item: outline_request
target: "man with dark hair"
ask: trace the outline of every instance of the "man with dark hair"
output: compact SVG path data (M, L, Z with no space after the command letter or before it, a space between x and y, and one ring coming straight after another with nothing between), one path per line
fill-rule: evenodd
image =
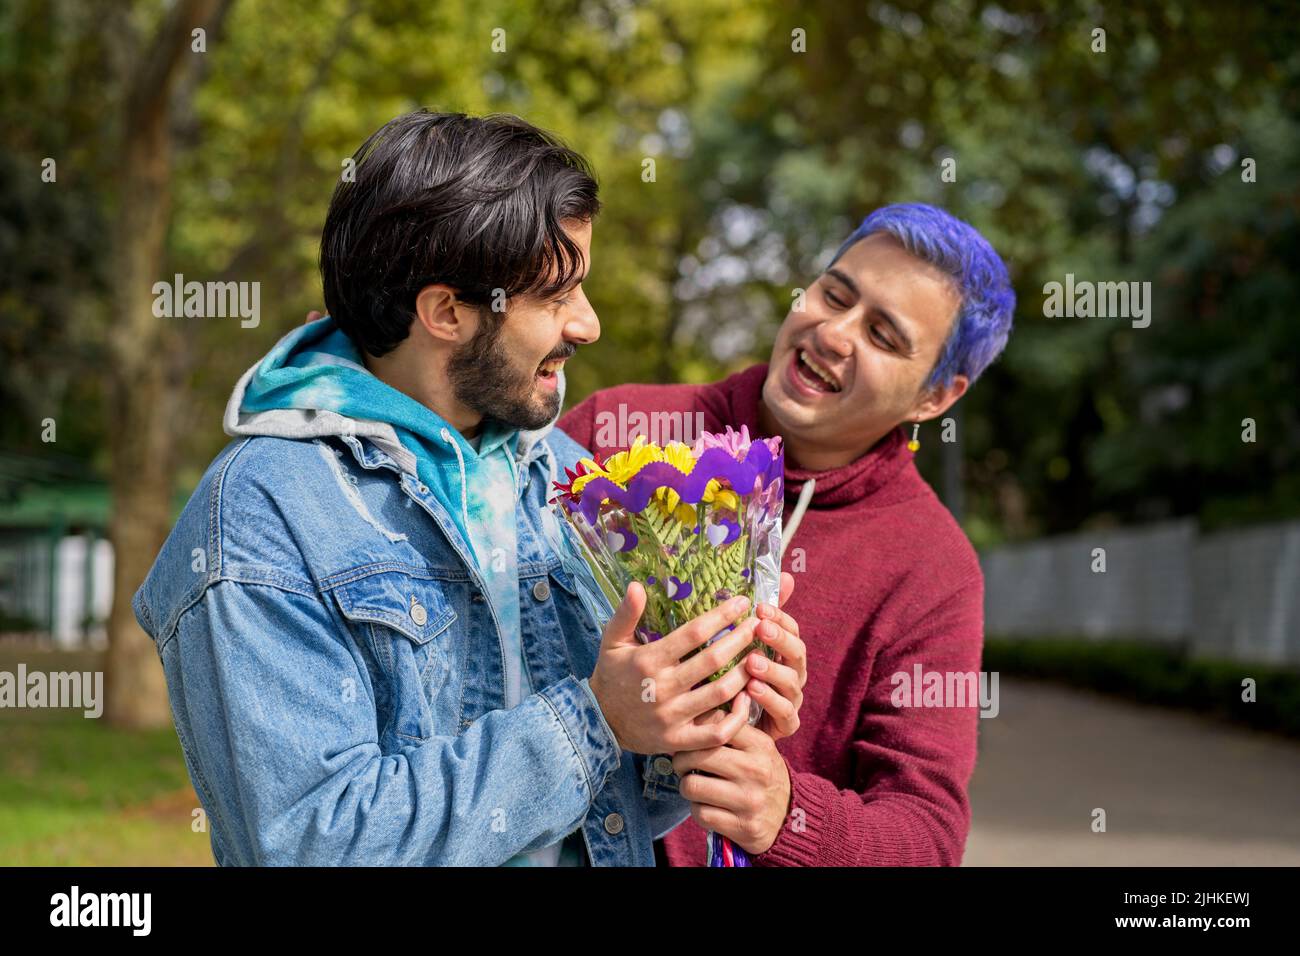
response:
M699 421L703 429L747 426L755 436L782 435L786 451L784 566L801 580L788 606L815 663L807 675L796 736L766 735L744 727L728 745L676 755L676 775L664 783L692 800L692 818L662 841L671 865L701 865L704 828L731 838L760 866L959 865L970 823L967 787L975 763L983 612L982 578L975 551L911 462L920 424L944 414L1002 351L1010 333L1015 300L1005 264L977 230L934 206L903 204L880 208L863 221L780 327L769 361L710 385L626 385L598 391L559 420L573 439L604 456L618 450L623 439L612 423L667 412L667 421ZM763 704L774 690L793 698L799 675L777 664L749 688ZM951 700L933 691L958 687Z
M681 659L747 613L742 599L703 615L649 646L633 635L647 595L635 584L601 632L608 605L546 506L551 480L586 453L552 426L562 404L564 361L600 334L584 289L598 189L584 160L552 137L514 117L419 113L398 117L369 138L356 156L355 179L337 185L322 235L321 268L329 316L292 331L240 379L226 409L224 427L235 437L203 477L134 600L135 615L157 643L187 767L208 818L218 864L654 864L652 842L685 818L688 806L675 792L656 787L667 754L720 745L735 737L748 711L744 667L713 683L703 681L756 636L802 667L802 647L783 613L767 607L685 662ZM772 716L790 729L793 707Z

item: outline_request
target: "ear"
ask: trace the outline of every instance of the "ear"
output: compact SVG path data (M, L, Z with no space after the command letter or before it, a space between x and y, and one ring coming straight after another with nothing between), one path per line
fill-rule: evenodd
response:
M907 421L917 422L930 420L944 413L967 391L969 384L968 377L958 374L948 385L937 385L923 391L913 409L905 417Z
M415 302L417 319L426 332L436 340L452 343L462 344L472 338L477 328L478 317L476 311L458 300L456 290L444 284L432 284L421 289Z

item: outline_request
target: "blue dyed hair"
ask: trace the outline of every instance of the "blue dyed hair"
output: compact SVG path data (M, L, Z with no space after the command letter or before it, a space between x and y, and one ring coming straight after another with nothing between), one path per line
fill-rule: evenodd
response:
M888 205L869 214L836 253L832 265L856 242L878 232L893 236L910 254L939 268L953 279L961 300L957 315L926 385L950 384L955 375L964 374L972 384L1005 347L1011 330L1015 300L1006 265L985 238L973 227L941 209L926 204L912 203Z

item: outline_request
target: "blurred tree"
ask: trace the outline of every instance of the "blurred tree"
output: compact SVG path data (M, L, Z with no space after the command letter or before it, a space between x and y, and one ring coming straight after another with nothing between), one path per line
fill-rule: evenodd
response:
M1124 500L1099 495L1093 447L1100 435L1126 426L1127 362L1159 345L1121 320L1044 318L1043 283L1072 274L1096 280L1156 280L1147 248L1152 228L1176 203L1201 192L1217 177L1210 161L1216 151L1239 148L1248 112L1278 95L1292 105L1297 63L1294 25L1276 6L1190 8L1175 2L1135 5L945 2L874 2L859 7L828 2L762 5L768 25L757 62L715 110L717 134L703 151L714 168L692 177L715 210L699 246L709 254L683 263L683 292L696 294L700 350L726 345L732 325L762 332L775 328L795 288L807 284L860 217L885 202L924 201L942 205L980 228L1009 261L1018 293L1017 327L1006 354L962 403L962 450L973 515L968 525L979 541L1072 529L1091 519L1135 514L1133 485ZM922 468L936 474L941 443L923 444ZM1281 247L1270 246L1259 261L1285 262ZM747 354L760 358L770 337L762 333ZM1185 495L1175 508L1196 510Z
M1157 224L1141 248L1138 273L1154 277L1159 291L1153 323L1127 351L1120 402L1129 413L1097 439L1090 462L1100 501L1128 519L1199 513L1209 524L1300 514L1300 413L1295 398L1300 385L1300 328L1293 305L1300 297L1300 127L1294 119L1265 108L1248 120L1239 148L1223 147L1212 162L1218 176L1206 189L1187 198ZM1254 176L1248 176L1242 164L1253 164Z
M109 709L115 720L144 723L166 715L156 664L128 603L167 528L173 483L189 488L223 442L219 416L234 379L320 300L316 242L331 191L353 151L381 123L411 108L515 112L560 134L595 162L606 206L595 232L590 290L604 333L569 369L570 400L625 380L708 380L766 356L777 324L860 217L883 202L938 202L982 229L1011 264L1020 303L1010 349L962 404L959 446L967 474L967 527L979 543L1099 522L1188 513L1239 517L1286 513L1296 502L1294 439L1294 301L1296 50L1294 22L1281 6L893 0L864 3L702 0L490 0L473 6L401 0L290 0L232 5L224 0L12 0L0 8L0 77L6 148L0 158L0 336L0 447L45 456L39 422L57 418L60 455L113 477L118 562ZM1114 320L1044 318L1042 285L1069 272L1084 279L1153 281L1157 313L1148 330ZM259 283L261 319L153 317L152 284L178 273L190 280ZM1222 159L1258 155L1261 181L1247 187ZM1239 421L1256 418L1260 442L1241 448ZM937 475L939 441L923 442L922 468ZM205 51L193 49L193 25L207 28ZM44 159L57 160L57 182L42 180Z
M106 720L118 726L163 726L170 720L165 687L154 644L136 622L130 601L168 532L177 443L167 411L181 400L176 331L154 312L152 287L162 274L171 209L175 115L187 109L201 61L192 56L205 30L216 42L229 0L177 0L148 36L129 19L123 19L119 39L137 50L122 81L121 122L114 147L121 163L115 182L115 207L111 228L110 321L106 329L107 391L110 427L115 429L111 455L112 515L109 533L115 549L114 593L108 628Z
M314 264L321 220L343 164L369 133L396 114L421 106L472 112L511 110L562 133L596 162L609 204L600 235L610 251L592 291L626 349L606 352L622 378L644 378L667 368L673 262L663 256L696 203L674 158L683 149L672 113L709 75L689 65L742 56L745 16L726 18L725 3L676 3L645 12L623 2L555 4L504 2L473 8L394 0L232 4L222 1L65 6L48 0L16 0L3 21L3 76L31 97L4 107L16 132L7 161L31 171L3 196L15 208L7 243L37 240L0 295L6 315L5 363L21 370L10 385L33 415L51 405L68 412L75 388L52 388L41 368L76 375L60 344L77 342L91 397L105 403L108 426L85 426L87 458L107 454L114 495L115 595L110 625L109 720L140 725L166 720L166 701L154 650L133 619L130 601L168 529L175 474L190 486L222 442L219 414L234 378L321 299ZM178 274L188 281L257 283L265 321L153 315L153 284ZM75 192L34 186L44 154L55 154ZM6 445L43 452L29 418L4 433ZM646 158L660 162L658 177L643 177ZM84 213L80 220L48 214L58 208ZM39 217L44 233L27 229ZM207 30L198 46L191 31ZM89 263L78 271L78 249Z

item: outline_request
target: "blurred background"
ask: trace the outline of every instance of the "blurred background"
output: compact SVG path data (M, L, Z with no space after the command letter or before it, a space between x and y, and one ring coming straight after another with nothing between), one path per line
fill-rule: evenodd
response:
M594 162L603 191L588 288L604 333L569 366L569 402L621 381L708 381L765 358L780 320L858 221L879 204L935 202L980 228L1009 263L1020 302L1008 350L948 417L923 429L920 465L981 552L987 578L987 669L1002 674L999 716L982 721L967 864L1300 864L1300 178L1300 49L1294 4L703 0L439 3L426 0L5 0L0 14L0 670L104 670L108 694L99 720L66 710L0 708L0 863L211 864L211 854L170 719L156 650L134 621L129 601L197 478L224 443L220 415L235 378L322 300L315 256L326 204L348 157L383 122L410 109L513 112L557 133ZM153 282L185 279L260 283L260 321L153 317ZM1151 282L1151 322L1045 316L1046 283Z

